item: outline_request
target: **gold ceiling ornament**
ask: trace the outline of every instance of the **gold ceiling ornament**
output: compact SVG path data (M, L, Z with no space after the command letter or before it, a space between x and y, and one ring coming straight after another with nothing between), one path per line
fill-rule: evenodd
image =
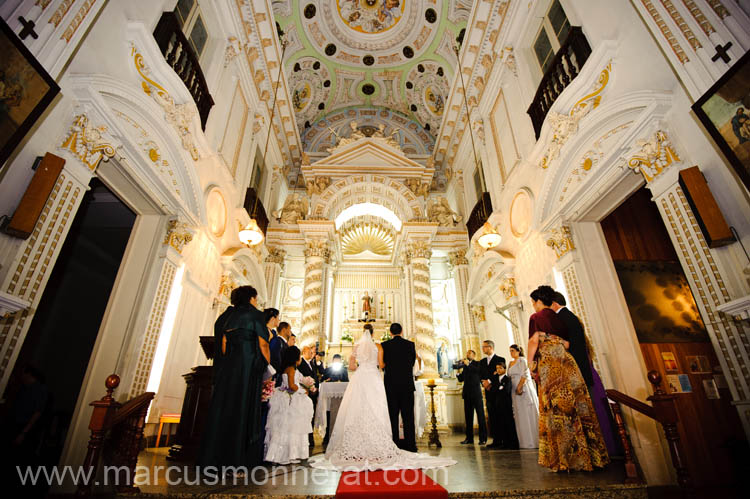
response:
M343 232L341 237L342 245L342 251L344 255L356 255L368 250L376 255L387 256L392 253L394 245L394 240L392 232L379 224L371 222L361 222L355 224Z

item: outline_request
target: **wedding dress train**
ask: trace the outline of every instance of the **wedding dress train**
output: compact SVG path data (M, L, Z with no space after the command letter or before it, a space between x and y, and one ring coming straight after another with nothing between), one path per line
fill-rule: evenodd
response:
M341 403L329 443L325 455L312 456L308 462L313 468L341 471L362 471L435 468L450 466L457 463L452 459L433 456L401 450L393 442L383 379L377 365L378 350L369 333L365 331L352 352L360 365L352 376Z

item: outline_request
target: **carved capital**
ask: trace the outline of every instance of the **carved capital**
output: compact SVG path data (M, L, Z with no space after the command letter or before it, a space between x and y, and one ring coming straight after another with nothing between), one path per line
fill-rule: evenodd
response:
M184 248L193 238L194 230L186 224L175 219L168 221L167 229L163 244L168 245L175 249L177 252L181 254Z
M483 305L472 305L471 308L472 313L477 321L480 322L484 322L486 319L485 314L485 310Z
M575 249L570 230L568 226L563 225L548 232L547 237L547 245L554 250L558 259L567 253Z
M327 261L330 256L330 251L328 241L324 239L313 239L306 241L305 248L304 252L305 258L316 257L320 257Z
M103 135L107 130L106 126L91 127L88 123L88 118L85 114L81 114L75 117L69 133L59 148L72 152L91 172L95 171L101 160L107 161L115 155L115 149L110 143L106 141Z
M218 294L221 296L225 296L229 300L232 290L237 287L237 283L230 274L222 274L221 281Z
M468 265L468 260L466 257L466 249L461 249L452 252L449 254L450 264L455 267L461 265Z
M500 291L502 292L506 300L510 300L512 298L517 296L517 293L515 285L515 278L511 276L505 276L501 282L499 286Z
M677 154L672 147L667 135L665 131L659 130L646 140L638 140L636 143L639 149L637 153L631 156L627 161L627 166L636 173L641 173L644 177L647 183L650 182L660 174L665 169L675 162L680 160Z
M271 263L279 264L283 264L287 252L283 249L274 247L268 247L268 254L265 259L266 262Z
M431 251L430 244L426 241L413 241L408 243L405 254L407 264L411 264L414 259L430 259L431 255Z

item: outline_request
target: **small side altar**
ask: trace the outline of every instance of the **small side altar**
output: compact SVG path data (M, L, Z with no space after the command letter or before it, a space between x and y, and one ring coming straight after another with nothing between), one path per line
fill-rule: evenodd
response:
M390 338L389 330L391 322L384 319L372 319L367 322L355 319L349 319L341 323L336 338L336 342L327 343L325 361L327 366L332 360L333 355L337 354L341 355L343 361L346 363L354 345L361 337L365 323L373 326L373 339L376 343L380 343L385 339ZM351 338L351 341L347 340L347 337Z

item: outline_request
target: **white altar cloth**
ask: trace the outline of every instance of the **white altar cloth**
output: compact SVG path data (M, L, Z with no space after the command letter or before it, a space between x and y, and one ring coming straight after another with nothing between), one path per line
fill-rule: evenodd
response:
M347 382L324 382L319 385L319 393L316 411L314 418L314 427L321 435L325 434L327 423L326 412L331 411L331 426L335 425L338 409L349 383ZM420 439L423 434L427 421L427 410L425 392L425 386L422 380L415 381L415 429L416 437ZM400 429L401 436L403 436L403 428Z

